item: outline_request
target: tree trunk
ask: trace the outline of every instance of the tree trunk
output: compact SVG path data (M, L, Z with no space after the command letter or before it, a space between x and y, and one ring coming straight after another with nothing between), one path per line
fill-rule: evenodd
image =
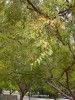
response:
M20 95L20 100L23 100L25 94L23 93L25 92L21 92Z
M13 91L9 90L10 91L10 95L13 93L11 92Z
M2 94L2 89L0 89L0 94Z

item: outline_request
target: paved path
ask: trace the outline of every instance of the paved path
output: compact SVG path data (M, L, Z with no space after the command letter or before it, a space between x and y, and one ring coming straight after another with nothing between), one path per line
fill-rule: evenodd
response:
M31 96L30 100L54 100L55 99L50 99L38 98L32 98ZM23 100L29 100L29 99L30 98L25 96Z
M30 100L53 100L55 99L50 99L38 98L32 98L31 96ZM29 97L27 96L25 96L23 100L29 100ZM19 96L18 99L19 100Z
M54 100L55 99L50 99L38 98L32 98L31 96L30 100ZM29 99L30 98L25 96L23 100L29 100ZM68 99L64 99L60 98L62 99L57 99L60 100L70 100Z
M32 98L31 96L30 100L53 100L55 99L50 99L38 98ZM29 97L27 96L25 96L23 100L29 100ZM19 100L19 95L20 94L16 93L13 95L17 95L18 99ZM56 100L68 100L70 99L66 99L59 98L59 99ZM9 92L4 92L4 94L9 94Z

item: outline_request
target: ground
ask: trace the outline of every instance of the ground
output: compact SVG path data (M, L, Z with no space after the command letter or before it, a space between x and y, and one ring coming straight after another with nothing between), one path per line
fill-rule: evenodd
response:
M38 98L30 98L30 100L53 100L55 99L50 99ZM25 96L23 100L29 100L29 97ZM68 100L70 99L65 99L59 98L61 99L56 99L59 100Z
M50 99L38 98L34 98L30 97L30 100L53 100L55 99ZM20 93L16 92L14 93L13 94L13 95L17 95L18 96L18 100L19 100L19 94ZM23 100L29 100L29 97L27 96L25 96ZM58 98L60 99L56 99L59 100L70 100L68 99ZM4 91L4 94L9 94L9 91Z

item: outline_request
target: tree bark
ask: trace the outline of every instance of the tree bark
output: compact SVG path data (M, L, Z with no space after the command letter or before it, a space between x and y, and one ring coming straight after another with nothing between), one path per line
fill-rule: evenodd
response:
M21 91L20 94L20 100L23 100L25 94L23 94L25 93Z
M2 89L0 89L0 94L2 94Z

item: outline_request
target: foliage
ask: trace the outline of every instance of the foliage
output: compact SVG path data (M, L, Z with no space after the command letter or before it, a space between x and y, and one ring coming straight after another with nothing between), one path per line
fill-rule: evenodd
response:
M45 0L41 1L37 0L36 1L32 0L1 0L0 3L0 50L1 48L0 55L0 61L4 64L6 72L9 74L12 73L9 78L12 82L23 82L22 85L25 81L28 85L30 79L32 79L32 78L36 81L35 76L37 77L41 76L40 78L50 86L54 88L63 95L72 100L75 98L75 97L72 91L74 88L75 80L74 76L75 74L74 70L75 62L75 33L74 35L75 27L75 18L74 20L75 14L75 10L74 12L75 6L75 1L73 0L55 0ZM66 89L67 93L65 93L64 89ZM67 95L71 93L71 96ZM40 71L37 70L38 67ZM8 69L10 70L6 70L6 68Z

